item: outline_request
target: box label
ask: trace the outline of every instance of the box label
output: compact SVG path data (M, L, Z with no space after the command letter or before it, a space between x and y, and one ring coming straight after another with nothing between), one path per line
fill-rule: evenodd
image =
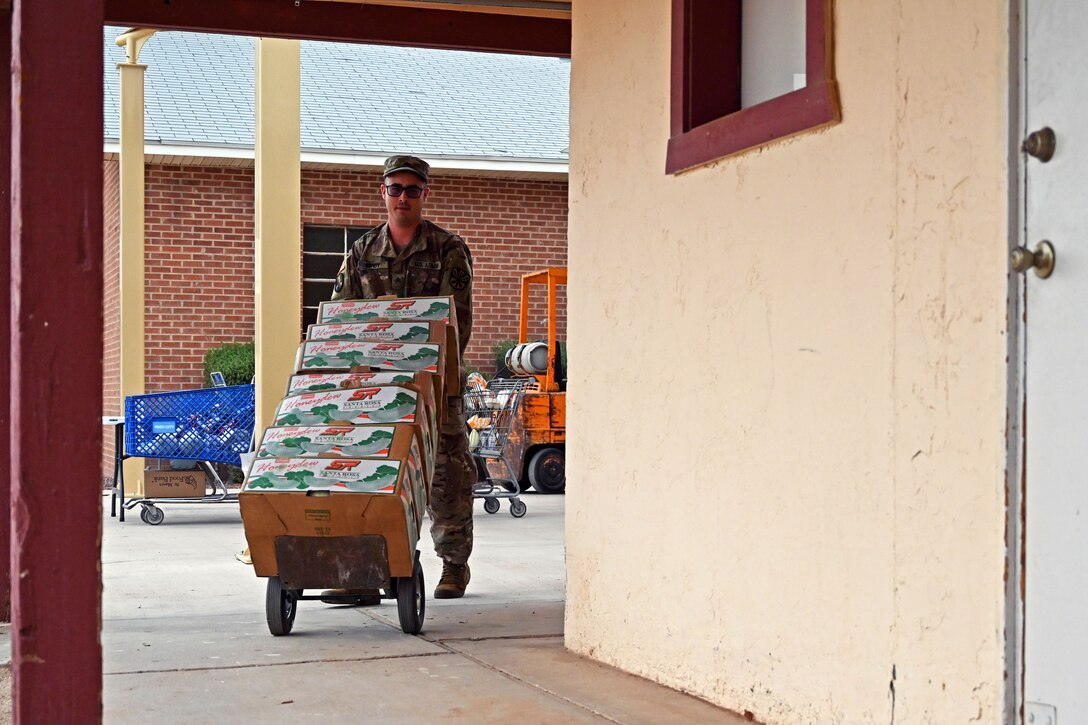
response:
M377 423L414 422L417 410L418 399L415 390L397 386L375 386L318 393L304 393L286 398L281 402L275 417L275 426L326 425L340 423L351 424L373 422Z
M436 343L415 343L373 342L349 340L317 340L303 343L301 355L298 365L299 370L345 369L356 367L375 367L406 371L423 370L436 373L441 346Z
M380 494L393 494L400 474L401 460L282 458L278 459L255 460L244 485L244 491L289 492L327 491Z
M268 458L334 456L353 458L372 457L388 457L390 444L393 440L395 429L391 427L349 426L337 427L315 426L289 426L285 427L271 427L266 430L257 454L257 458Z
M379 319L398 320L407 320L411 319L440 322L448 322L450 317L450 301L446 296L436 298L422 298L383 300L359 300L324 302L320 303L317 324L333 323L366 322Z
M309 340L358 340L412 342L427 342L430 337L430 327L425 323L401 322L375 322L373 323L347 323L317 324L310 327L308 336Z
M379 385L416 382L413 374L409 372L359 372L357 373L314 373L291 376L288 386L287 395L291 395L302 392L316 392L359 387L366 385Z

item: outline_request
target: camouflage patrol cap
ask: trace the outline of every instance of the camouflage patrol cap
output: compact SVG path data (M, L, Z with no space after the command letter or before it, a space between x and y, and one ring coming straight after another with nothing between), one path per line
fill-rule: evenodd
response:
M405 171L413 173L421 178L424 182L428 182L429 168L429 164L423 160L417 157L408 155L397 155L386 158L384 166L383 178L394 173Z

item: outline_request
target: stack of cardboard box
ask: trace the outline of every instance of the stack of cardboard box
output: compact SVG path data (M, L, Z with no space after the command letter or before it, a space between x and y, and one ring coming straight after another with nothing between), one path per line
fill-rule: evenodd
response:
M447 396L459 393L459 354L455 310L452 297L322 302L317 324L311 325L298 351L292 375L271 427L265 430L239 498L245 530L257 576L277 576L276 538L283 537L322 537L333 550L339 541L349 547L353 537L376 535L384 536L390 577L411 577L423 514L427 505Z

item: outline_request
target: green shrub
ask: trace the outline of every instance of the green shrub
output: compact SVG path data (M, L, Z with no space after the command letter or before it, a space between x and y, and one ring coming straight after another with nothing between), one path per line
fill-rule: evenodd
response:
M204 357L204 378L206 387L211 385L210 373L216 371L221 372L227 385L238 385L251 383L254 375L255 365L254 359L255 349L253 341L246 343L226 343L208 350Z
M495 375L498 377L512 377L513 373L505 366L505 357L508 351L519 343L515 340L503 340L492 346L493 358L495 362Z

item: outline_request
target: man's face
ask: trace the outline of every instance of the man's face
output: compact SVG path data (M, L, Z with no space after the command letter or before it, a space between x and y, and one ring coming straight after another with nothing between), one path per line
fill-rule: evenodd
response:
M421 222L424 203L429 194L429 190L421 178L408 171L401 171L385 177L381 190L381 193L387 208L389 220L397 226L413 226ZM422 195L417 198L409 198L408 187L423 187ZM400 196L395 197L387 192L387 186L398 185L403 188Z

